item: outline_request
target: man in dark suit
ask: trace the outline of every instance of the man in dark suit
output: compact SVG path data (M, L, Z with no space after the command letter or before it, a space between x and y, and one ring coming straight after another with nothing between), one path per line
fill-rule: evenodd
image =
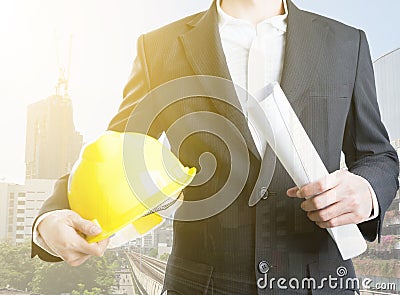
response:
M223 116L233 123L245 140L247 148L241 157L250 159L246 182L237 198L224 210L208 218L195 221L174 221L174 237L172 253L168 261L164 289L176 294L353 294L357 287L352 285L329 286L326 282L321 288L288 286L289 279L313 278L318 284L332 275L336 280L354 278L355 274L351 260L344 261L325 228L356 222L366 240L372 241L379 237L384 216L398 188L398 157L389 142L387 133L381 121L375 91L373 70L365 33L324 17L300 10L290 1L225 1L220 5L214 1L209 10L193 15L141 36L138 42L138 52L130 79L124 91L124 99L118 113L110 123L109 129L117 131L139 131L141 121L137 106L144 100L154 109L163 108L161 100L146 94L173 79L197 75L208 75L232 80L238 67L233 64L229 47L221 36L219 25L221 7L228 14L255 24L270 17L287 14L287 25L284 29L283 52L275 48L277 56L282 53L282 68L279 77L282 87L325 165L331 174L327 177L298 189L293 187L293 182L280 163L276 165L274 175L264 198L253 207L249 207L248 202L260 170L262 159L243 113L233 106L240 105L234 89L224 88L228 103L205 96L192 96L178 102L161 112L147 133L157 137L179 119L189 113L205 111ZM52 196L43 206L36 224L41 242L47 246L47 252L33 243L32 254L48 261L65 260L72 265L80 265L91 255L103 255L107 242L89 245L75 231L94 236L101 230L69 210L66 191L68 177L59 179ZM220 190L226 181L231 162L226 145L211 134L200 132L193 134L180 146L179 139L167 134L173 150L179 151L179 157L185 165L199 167L199 155L210 151L218 162L212 179L201 185L184 190L185 201L195 201L206 199ZM261 287L266 271L269 278L286 278L286 288L280 288L275 284ZM187 127L207 130L207 122L193 120ZM348 171L339 170L341 150L345 154ZM314 195L318 197L303 200Z

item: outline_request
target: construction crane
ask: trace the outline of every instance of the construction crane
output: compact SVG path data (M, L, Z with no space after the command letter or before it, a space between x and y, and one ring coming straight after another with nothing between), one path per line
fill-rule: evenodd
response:
M59 50L57 34L55 34L56 36L55 40L56 44L56 53L57 63L59 74L59 76L57 84L55 88L56 90L56 95L58 96L65 97L69 97L69 90L68 86L70 74L71 59L72 43L72 35L69 36L68 48L67 61L66 66L62 65L60 57L60 50Z

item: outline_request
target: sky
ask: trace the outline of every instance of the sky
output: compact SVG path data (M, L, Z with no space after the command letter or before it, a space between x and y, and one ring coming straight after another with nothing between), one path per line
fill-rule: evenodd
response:
M211 4L211 0L61 0L7 0L0 3L0 127L1 144L0 149L0 181L23 182L25 173L25 132L27 105L52 95L58 78L58 67L67 65L69 35L72 35L71 65L70 72L70 93L73 103L75 128L84 135L85 142L92 140L104 131L109 121L116 112L122 97L122 89L127 80L136 52L136 40L141 34L164 25L172 21L208 8ZM363 0L338 0L334 1L320 0L293 0L300 8L319 13L364 30L369 40L373 59L400 47L400 19L398 15L400 8L400 0L367 1Z

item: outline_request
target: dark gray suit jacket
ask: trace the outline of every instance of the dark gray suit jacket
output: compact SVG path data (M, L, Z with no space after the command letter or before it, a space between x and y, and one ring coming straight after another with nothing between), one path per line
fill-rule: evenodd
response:
M162 112L148 133L157 137L179 118L189 113L204 110L222 115L235 124L246 140L250 166L247 182L240 195L229 207L217 215L201 221L191 222L174 221L173 253L169 258L164 288L184 295L201 294L296 294L293 290L277 290L257 289L255 280L261 277L258 267L259 261L266 260L272 267L268 273L269 277L312 277L317 280L330 275L337 277L336 269L341 266L348 268L346 278L355 276L351 260L343 261L334 243L327 233L311 222L300 208L300 201L286 197L286 190L295 185L279 162L268 190L269 197L250 208L247 203L258 174L261 162L243 115L228 104L205 97L194 96L172 106ZM364 236L369 242L379 236L384 215L398 188L398 157L388 141L387 133L381 121L377 103L372 64L368 46L364 32L324 17L300 10L288 0L289 11L286 47L281 85L327 168L331 172L339 169L340 153L344 152L349 170L367 179L375 190L379 203L380 214L378 218L358 225ZM183 19L141 36L138 42L138 51L131 76L124 92L124 99L118 113L108 127L118 131L141 131L141 113L134 108L150 91L167 82L177 78L195 75L210 75L230 79L218 31L216 6L214 2L209 10ZM186 165L199 167L199 156L205 152L213 153L218 163L214 177L204 185L187 188L184 193L187 201L207 198L222 187L229 171L230 163L226 146L213 136L204 132L194 134L179 150L179 157ZM66 193L67 176L58 181L53 195L42 208L41 214L56 209L69 208ZM331 294L341 291L345 294L353 294L352 287L332 290L326 287L319 290L297 290L297 294ZM50 261L58 260L33 245L32 255ZM226 89L231 104L237 105L237 98L233 89ZM160 98L153 99L149 96L145 98L154 109L160 107ZM201 128L205 122L195 121L190 128ZM173 135L170 140L174 150L177 144ZM127 124L129 117L133 123Z

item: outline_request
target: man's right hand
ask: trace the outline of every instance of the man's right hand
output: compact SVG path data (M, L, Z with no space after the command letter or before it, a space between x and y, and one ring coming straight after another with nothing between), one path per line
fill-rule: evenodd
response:
M103 256L108 244L108 239L95 243L89 244L83 236L93 236L101 233L101 228L93 222L84 219L77 213L71 210L64 210L56 214L51 214L43 219L38 225L37 229L44 242L58 255L71 266L78 266L85 262L90 256Z

